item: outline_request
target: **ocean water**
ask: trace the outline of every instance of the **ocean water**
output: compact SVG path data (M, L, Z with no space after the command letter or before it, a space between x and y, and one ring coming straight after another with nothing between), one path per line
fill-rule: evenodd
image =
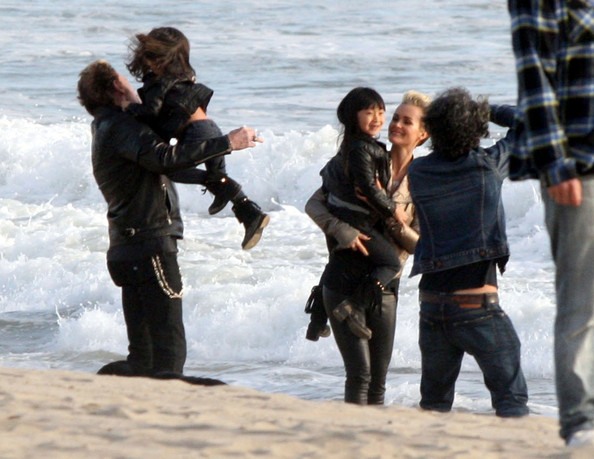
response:
M90 118L77 103L75 89L79 71L91 61L104 57L123 73L130 36L167 24L184 30L192 45L192 62L200 81L216 90L208 111L225 132L245 124L258 128L266 142L252 150L234 153L228 160L228 171L273 218L260 244L248 252L239 249L243 231L228 208L213 218L206 211L212 199L197 187L181 185L179 189L186 229L179 256L185 287L184 314L188 343L186 373L219 378L229 383L316 400L342 399L344 380L342 361L332 338L313 343L304 339L309 316L303 313L304 305L328 258L322 234L302 211L307 198L320 185L319 170L336 151L338 130L334 108L353 86L371 85L383 95L391 112L405 91L415 89L431 94L458 84L497 103L515 103L516 86L506 3L488 0L354 1L290 0L176 1L164 2L121 0L92 1L6 0L0 6L0 238L0 365L27 368L54 368L94 373L104 363L125 356L127 343L118 289L112 284L104 264L107 245L106 208L93 180L90 162ZM528 380L533 413L556 417L552 349L554 310L553 269L536 182L505 183L504 198L512 256L505 275L500 279L502 305L514 322L522 343L523 367ZM402 280L394 354L388 375L387 404L418 405L420 358L417 342L418 311L416 278ZM457 387L455 410L491 414L489 396L476 363L466 356ZM487 145L502 135L495 125Z

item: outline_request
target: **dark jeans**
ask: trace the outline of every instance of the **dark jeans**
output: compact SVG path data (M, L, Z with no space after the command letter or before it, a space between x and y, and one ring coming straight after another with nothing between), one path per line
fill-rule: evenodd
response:
M193 141L197 141L209 139L221 136L223 135L217 124L211 119L192 121L184 130L184 140ZM204 172L205 185L208 175L213 174L219 174L226 175L226 169L225 156L223 155L208 159L204 164L207 170Z
M526 382L520 365L520 342L509 318L498 304L485 305L475 309L466 309L453 304L442 304L421 302L419 341L422 359L421 400L420 405L423 409L446 412L450 410L454 399L455 383L459 373L464 353L468 353L474 357L483 373L485 383L491 394L492 405L495 409L498 416L507 417L522 416L528 414L527 402L528 398Z
M122 288L122 302L129 343L129 354L127 359L130 364L139 374L150 375L160 372L169 372L182 373L186 357L186 344L182 313L182 282L176 253L165 253L146 257L138 260L108 261L108 268L114 283Z
M381 312L379 307L365 313L366 326L372 330L372 338L368 340L359 338L352 333L345 321L339 323L330 312L347 296L324 287L323 291L324 305L327 312L335 339L344 362L346 372L345 391L345 402L360 404L380 405L384 403L386 377L392 354L396 322L397 298L396 294L398 286L397 281L394 290L384 292L382 296Z
M398 254L393 244L384 233L375 228L373 228L366 233L372 239L363 242L369 253L369 259L375 265L369 276L380 282L382 286L386 286L395 278L402 267Z

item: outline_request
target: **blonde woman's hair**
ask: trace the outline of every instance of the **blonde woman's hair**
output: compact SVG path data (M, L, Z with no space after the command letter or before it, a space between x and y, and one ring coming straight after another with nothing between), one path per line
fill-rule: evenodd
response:
M428 108L432 101L431 97L425 94L415 90L409 90L404 94L402 99L401 104L415 106L421 108L424 115ZM425 126L424 116L422 116L420 123L422 128L426 131L426 124ZM428 139L427 138L419 142L417 146L423 145Z
M413 90L409 90L404 94L402 99L401 104L406 104L415 106L419 107L425 111L428 107L432 101L431 97L423 93Z

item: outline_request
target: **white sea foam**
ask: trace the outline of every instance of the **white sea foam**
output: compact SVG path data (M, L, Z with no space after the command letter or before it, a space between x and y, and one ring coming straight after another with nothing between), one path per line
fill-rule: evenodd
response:
M186 228L184 241L180 243L180 263L185 282L184 316L188 341L188 369L215 371L218 365L243 364L253 369L232 375L239 382L276 390L290 381L271 382L266 375L276 366L314 369L317 380L326 367L334 379L341 374L341 360L331 338L315 343L303 340L308 317L302 311L310 289L321 275L327 255L323 236L302 210L309 195L320 183L318 171L336 149L337 130L327 125L316 132L300 133L292 130L281 136L264 130L265 143L248 152L237 152L229 157L229 171L273 218L258 248L247 252L239 250L243 230L228 208L215 218L206 214L211 197L196 186L179 185ZM34 356L39 349L27 349L31 357L27 364L44 366L51 355L69 356L73 368L93 370L99 359L125 352L127 343L118 289L112 284L105 268L106 231L105 206L93 180L88 153L90 134L87 123L74 122L45 126L31 120L0 119L0 130L9 133L0 140L1 160L12 165L3 172L0 204L1 226L0 237L2 285L1 313L26 312L22 326L26 329L32 313L45 313L49 335L43 359ZM524 369L529 378L552 378L551 350L553 313L551 266L538 193L530 183L505 183L504 196L513 255L505 275L501 279L503 305L515 323L523 343ZM390 389L394 401L414 404L414 386L421 363L417 343L417 279L402 279L393 368L411 369L411 374L397 372L395 380L403 380ZM315 396L315 386L306 378L290 390L305 396ZM470 373L478 371L475 363L467 358L462 369ZM16 360L2 355L3 363L19 364L22 354ZM26 347L27 334L15 337ZM339 398L340 386L332 393Z

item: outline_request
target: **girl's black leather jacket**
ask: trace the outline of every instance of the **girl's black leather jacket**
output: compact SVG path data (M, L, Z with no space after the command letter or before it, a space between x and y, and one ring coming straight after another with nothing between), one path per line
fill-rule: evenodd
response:
M127 109L139 119L148 124L166 141L173 137L178 137L193 113L200 107L206 112L208 104L213 94L212 90L206 86L191 79L178 79L170 77L157 78L154 74L150 73L143 80L143 86L138 91L143 104L131 104Z
M384 191L387 187L391 174L390 160L384 144L372 139L360 139L341 149L326 165L320 173L323 179L323 185L324 191L339 199L343 206L358 214L364 214L367 209L368 219L387 218L393 216L395 209L395 204ZM383 189L377 188L376 179L381 183ZM357 194L364 196L367 200L362 200ZM364 212L358 212L356 208L360 208ZM328 201L332 205L332 198Z

